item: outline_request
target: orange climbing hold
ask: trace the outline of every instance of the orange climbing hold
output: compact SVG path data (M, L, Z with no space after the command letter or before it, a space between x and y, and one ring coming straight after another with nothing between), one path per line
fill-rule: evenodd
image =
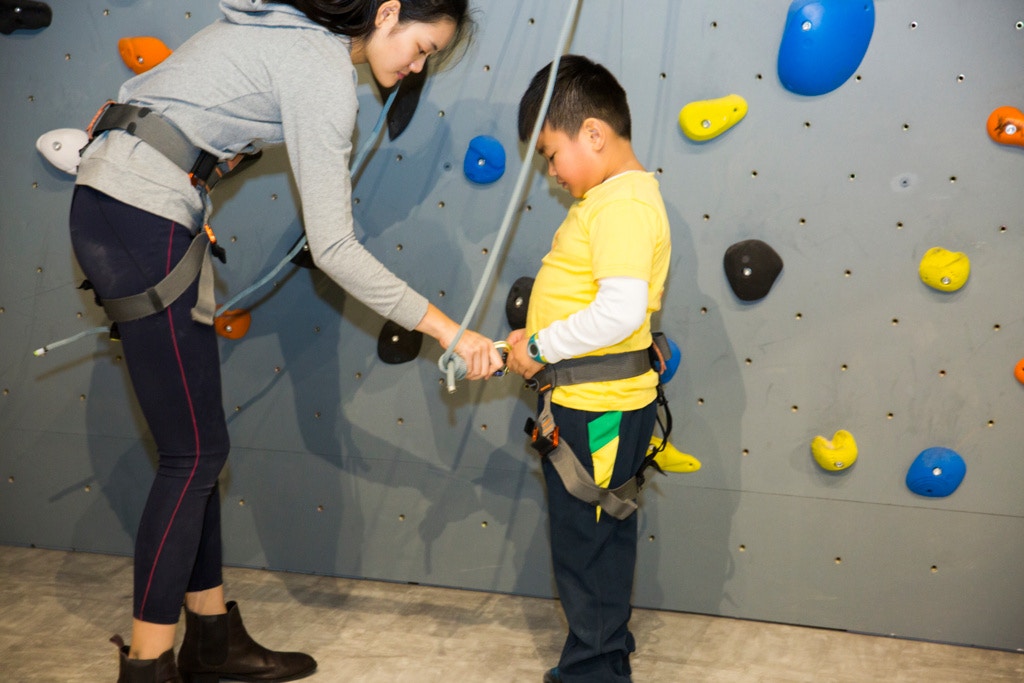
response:
M240 309L232 309L215 318L214 325L216 332L222 336L229 339L239 339L245 336L249 329L251 322L251 315L248 310Z
M1015 368L1014 373L1017 380L1023 384L1024 384L1024 357L1018 363Z
M1024 147L1024 112L1012 106L1002 106L995 109L990 115L987 122L987 131L990 137L997 143Z
M118 48L124 63L137 74L143 73L156 66L167 58L172 52L160 39L153 37L127 37L119 39Z

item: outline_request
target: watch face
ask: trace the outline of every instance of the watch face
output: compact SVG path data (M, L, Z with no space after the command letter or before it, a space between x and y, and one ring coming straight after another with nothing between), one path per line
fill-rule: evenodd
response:
M531 338L528 342L527 349L529 355L536 361L541 362L540 359L541 356L539 346L535 339Z

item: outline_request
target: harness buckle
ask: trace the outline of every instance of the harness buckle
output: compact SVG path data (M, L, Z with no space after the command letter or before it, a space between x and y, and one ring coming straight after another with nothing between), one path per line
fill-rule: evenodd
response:
M217 167L218 161L217 157L203 150L198 156L188 174L190 182L194 188L209 193L212 186L208 183Z
M94 138L93 130L97 123L112 105L116 104L116 100L108 99L97 111L86 128L86 132L90 142Z
M226 250L219 244L211 226L207 223L203 226L210 243L210 247L212 255L219 259L222 263L226 264Z
M532 418L528 418L525 427L525 432L531 437L531 441L530 445L536 450L541 457L545 457L559 447L559 429L557 425L551 431L550 436L546 436L541 432L540 425Z
M538 394L542 394L554 388L552 383L548 382L543 385L540 382L536 377L525 380L525 387L537 392Z

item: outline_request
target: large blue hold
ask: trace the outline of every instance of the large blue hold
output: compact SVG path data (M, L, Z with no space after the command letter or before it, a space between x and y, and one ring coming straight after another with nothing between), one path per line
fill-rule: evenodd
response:
M867 51L873 31L875 14L873 0L794 0L790 6L778 57L778 75L785 88L798 94L812 96L827 93L837 88L854 74Z
M506 157L504 149L499 140L489 136L481 136L474 137L470 142L464 160L463 170L467 178L474 183L483 184L493 183L501 177L505 171Z
M953 493L964 479L966 472L966 464L960 455L951 449L942 447L934 447L923 450L909 467L906 477L906 485L910 490L919 495L931 497L944 497Z

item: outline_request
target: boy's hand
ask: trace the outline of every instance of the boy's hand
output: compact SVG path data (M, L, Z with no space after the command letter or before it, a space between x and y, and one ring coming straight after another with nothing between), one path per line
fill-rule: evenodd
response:
M507 361L509 370L521 375L526 379L529 379L546 366L535 361L527 351L528 338L525 329L521 328L510 333L506 340L510 348Z

